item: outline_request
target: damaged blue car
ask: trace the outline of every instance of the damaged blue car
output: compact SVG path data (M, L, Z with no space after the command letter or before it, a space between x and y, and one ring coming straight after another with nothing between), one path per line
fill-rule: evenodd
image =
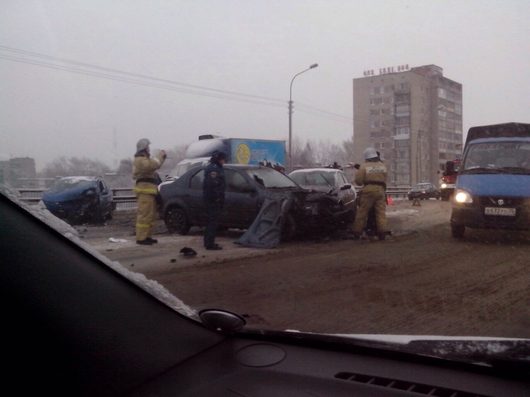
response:
M86 222L101 223L108 219L111 219L114 208L112 192L102 178L98 177L64 177L57 180L51 188L43 194L42 200L48 210L56 216L72 224Z

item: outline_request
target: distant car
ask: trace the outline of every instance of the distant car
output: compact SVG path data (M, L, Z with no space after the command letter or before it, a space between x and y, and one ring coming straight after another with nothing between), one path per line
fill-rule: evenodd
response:
M293 204L288 213L282 235L292 237L299 233L315 230L324 230L327 226L333 227L335 220L333 216L342 207L326 193L314 192L304 189L287 176L269 167L253 165L228 164L224 166L226 183L225 205L219 222L221 228L231 228L248 229L256 218L266 198L288 197L292 199ZM205 205L203 199L203 185L205 165L201 165L188 171L177 179L165 182L158 186L162 202L162 216L169 231L181 234L187 234L192 226L205 226L207 222Z
M441 198L441 194L439 190L431 183L419 183L414 185L408 193L408 199L411 200L417 199L424 200L432 198L439 199Z
M102 178L98 177L90 177L79 176L75 177L64 177L57 180L51 188L43 194L42 200L48 210L56 216L65 220L70 223L79 223L85 221L92 221L98 223L111 218L114 209L112 192Z
M356 208L356 192L352 185L347 179L343 171L339 169L327 168L311 168L293 171L288 176L305 189L326 193L335 203L333 215L344 222L352 222L355 216Z

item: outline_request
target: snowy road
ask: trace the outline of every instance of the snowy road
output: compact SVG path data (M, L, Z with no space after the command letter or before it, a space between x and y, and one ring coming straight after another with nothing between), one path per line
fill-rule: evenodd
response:
M160 282L185 302L195 308L220 307L247 315L250 326L324 332L467 335L530 337L530 259L530 235L526 233L471 231L463 242L451 240L448 222L451 207L448 202L424 201L421 207L412 207L408 201L389 207L389 221L396 236L392 242L356 242L347 240L318 242L299 242L286 244L275 250L259 250L236 247L232 242L239 235L231 231L219 241L228 249L213 253L202 250L200 230L189 236L158 235L160 243L152 248L135 246L131 225L126 222L84 230L85 240L109 257ZM195 259L184 259L177 252L184 246L190 246L200 253ZM128 239L127 243L110 243L108 231L113 237Z

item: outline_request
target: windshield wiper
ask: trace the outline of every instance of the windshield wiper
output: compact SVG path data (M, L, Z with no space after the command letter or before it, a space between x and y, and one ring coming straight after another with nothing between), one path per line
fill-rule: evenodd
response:
M508 172L507 173L526 174L530 174L530 169L522 167L504 167L500 168L504 171Z
M245 328L238 334L255 336L284 338L315 343L341 344L344 348L348 346L357 348L399 353L447 361L464 363L469 365L509 370L513 376L522 375L526 379L530 374L530 340L526 339L492 338L450 338L426 338L422 336L411 336L373 335L373 339L368 335L358 335L324 334L288 331L261 330Z
M507 172L500 168L484 167L474 167L472 168L465 169L460 172L460 174L471 174L475 173L480 174L478 173L485 174L490 173L492 174L503 173Z

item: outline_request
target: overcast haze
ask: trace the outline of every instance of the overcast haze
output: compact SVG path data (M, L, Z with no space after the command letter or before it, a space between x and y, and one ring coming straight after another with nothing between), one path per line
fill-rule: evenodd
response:
M464 130L473 125L511 121L530 122L530 1L242 1L113 1L109 0L27 1L3 1L0 13L0 45L41 53L135 73L215 88L281 99L285 101L284 106L272 106L205 97L76 74L0 59L0 152L2 156L35 156L38 168L59 155L87 156L113 164L113 129L118 133L117 158L132 156L136 139L147 136L156 148L169 148L192 141L201 133L219 133L226 136L286 139L288 87L292 75L317 61L320 66L296 79L293 100L352 118L352 78L361 77L364 70L390 66L436 64L443 67L445 76L462 83L464 92ZM301 112L299 108L294 113L294 135L303 139L327 139L337 142L352 137L352 123L345 119L323 117L323 113ZM0 49L0 56L13 54Z

